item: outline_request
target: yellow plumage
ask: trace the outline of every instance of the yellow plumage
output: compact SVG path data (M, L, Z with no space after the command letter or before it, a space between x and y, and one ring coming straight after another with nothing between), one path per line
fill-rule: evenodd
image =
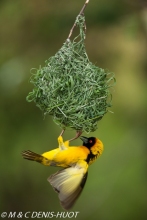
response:
M88 172L88 166L92 164L97 158L97 157L101 155L103 151L103 144L99 139L92 137L91 138L81 137L83 141L83 146L69 146L69 141L63 142L62 136L59 136L58 139L59 147L53 150L46 152L41 155L28 150L23 152L22 153L23 158L35 161L47 166L55 166L65 168L59 171L48 178L48 180L54 189L58 194L61 204L64 209L70 209L82 191L86 181Z

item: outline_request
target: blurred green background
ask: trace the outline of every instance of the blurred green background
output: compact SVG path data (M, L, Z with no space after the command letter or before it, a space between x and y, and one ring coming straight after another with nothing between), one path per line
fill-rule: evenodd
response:
M105 149L103 155L89 168L89 176L84 191L71 211L79 211L77 219L122 220L147 219L146 209L147 205L147 145L147 6L146 1L140 0L91 0L85 12L87 24L87 30L86 47L90 60L100 67L108 69L116 74L117 83L113 91L113 106L110 110L115 113L107 113L100 122L97 131L86 136L96 136L103 141ZM61 131L59 127L53 123L51 117L44 118L42 113L33 103L26 103L26 97L33 87L29 82L30 78L30 69L45 65L44 61L56 53L66 39L77 15L85 1L53 0L0 0L0 7L0 128L0 159L1 163L0 170L0 212L20 211L24 212L29 211L62 211L56 194L47 181L47 177L58 169L51 167L44 167L39 164L23 160L20 151L29 149L36 152L41 153L57 147L57 137ZM75 131L69 130L64 134L64 140L75 136ZM81 144L80 138L72 144Z

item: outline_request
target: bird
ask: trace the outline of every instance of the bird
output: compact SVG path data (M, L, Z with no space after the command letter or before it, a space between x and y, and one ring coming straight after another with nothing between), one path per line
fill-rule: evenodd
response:
M69 146L70 140L63 142L62 136L59 136L58 139L59 147L50 151L44 153L40 155L29 150L21 152L24 159L35 161L40 163L46 166L52 166L59 167L63 168L50 176L47 180L58 194L59 199L61 205L63 209L68 210L72 208L82 191L86 182L88 174L88 167L102 154L103 150L103 144L98 138L94 137L89 137L89 138L82 136L79 138L83 141L83 145L79 146Z

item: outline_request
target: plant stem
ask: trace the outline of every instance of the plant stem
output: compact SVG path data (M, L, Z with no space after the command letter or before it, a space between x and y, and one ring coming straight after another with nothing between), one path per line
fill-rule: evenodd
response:
M86 1L83 6L79 14L78 15L78 16L85 13L84 12L84 11L86 7L90 0L86 0ZM67 40L69 40L72 34L74 29L76 26L76 20L72 28L71 29L68 37ZM85 25L85 32L86 30L86 23Z

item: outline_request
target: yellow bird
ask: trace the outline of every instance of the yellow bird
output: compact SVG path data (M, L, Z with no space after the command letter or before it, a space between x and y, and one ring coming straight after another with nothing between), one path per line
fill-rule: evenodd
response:
M65 168L48 177L48 180L54 189L58 194L59 199L62 207L67 210L72 207L79 196L86 182L87 177L88 173L88 166L92 164L103 152L103 143L98 139L94 137L89 138L81 136L80 138L83 142L83 146L69 146L69 141L63 142L62 136L59 136L58 139L59 147L53 150L46 152L41 155L28 150L29 151L22 151L22 155L24 159L35 161L47 166L55 166Z

